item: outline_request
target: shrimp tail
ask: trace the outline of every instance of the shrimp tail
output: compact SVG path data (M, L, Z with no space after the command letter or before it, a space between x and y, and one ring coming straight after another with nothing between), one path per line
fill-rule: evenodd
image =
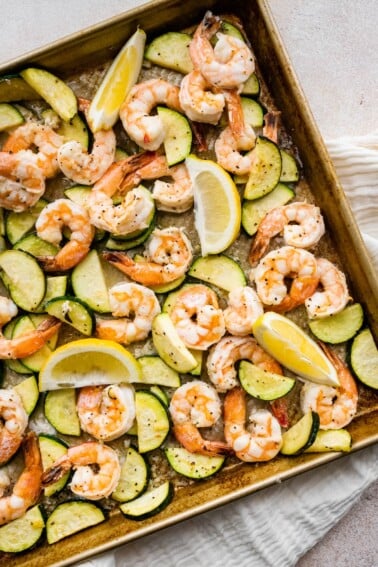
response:
M283 397L270 402L270 406L273 414L279 422L280 426L284 428L288 428L290 424L288 409L289 410L288 402L287 398Z
M189 452L201 454L206 456L227 455L233 453L232 448L226 443L219 441L214 441L203 439L197 428L192 423L187 422L182 424L175 424L173 428L173 432L176 438Z
M15 486L14 493L24 493L28 495L29 503L31 506L37 501L40 495L42 486L41 483L43 470L41 454L40 452L37 435L34 431L29 431L25 436L22 443L23 452L25 464L25 469Z
M251 246L248 258L250 264L253 268L255 266L265 253L268 248L270 239L265 237L262 232L258 232Z
M272 141L277 144L279 135L281 116L281 111L272 111L265 114L264 118L264 122L263 135L268 138Z
M190 121L191 127L194 137L194 142L198 151L200 153L204 152L208 150L208 146L204 129L204 124L196 121Z
M36 352L59 330L61 323L55 317L49 316L34 330L14 339L7 340L3 340L4 344L0 348L0 359L13 359L24 358Z
M128 255L120 252L105 251L101 254L103 258L115 267L127 275L131 273L134 267L135 263Z
M59 461L58 461L50 467L43 472L42 479L42 487L46 487L54 483L64 476L72 467L70 460L65 456Z

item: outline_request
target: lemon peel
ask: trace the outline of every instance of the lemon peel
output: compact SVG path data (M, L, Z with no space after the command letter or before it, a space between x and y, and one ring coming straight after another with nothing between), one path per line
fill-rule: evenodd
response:
M89 338L70 342L57 348L46 361L39 374L39 390L44 391L65 388L74 388L91 385L103 385L121 383L142 382L142 371L140 365L131 353L118 343L108 340Z
M230 175L214 161L200 159L193 155L189 155L185 162L194 188L194 200L195 226L199 236L202 256L221 253L229 247L235 240L240 232L241 218L241 204L240 197L235 184Z
M132 35L115 58L104 77L90 105L88 115L88 122L93 133L103 129L107 130L113 127L118 119L121 105L134 84L136 83L142 66L144 50L146 39L146 34L142 29L138 28L136 32Z
M289 319L277 313L268 311L259 317L253 325L253 333L260 346L264 349L281 364L299 376L316 383L334 386L339 386L339 382L336 370L319 346L302 329Z

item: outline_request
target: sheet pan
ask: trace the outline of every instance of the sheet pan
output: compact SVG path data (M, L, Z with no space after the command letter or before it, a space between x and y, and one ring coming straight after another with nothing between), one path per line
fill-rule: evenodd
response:
M233 13L241 18L253 47L262 75L277 107L282 111L283 122L299 152L306 178L326 218L327 227L331 232L334 245L351 282L353 299L362 303L374 336L378 338L378 289L377 278L355 221L324 145L276 28L267 3L263 0L246 2L242 0L227 1L203 0L200 4L194 0L157 0L76 34L0 66L0 75L16 71L30 64L43 66L64 77L89 65L106 61L113 57L139 24L150 37L168 30L179 30L200 20L207 8L217 13ZM338 453L320 454L304 454L294 458L281 457L265 464L253 465L242 464L222 471L212 478L177 491L172 503L159 515L140 522L126 520L120 513L112 513L107 522L51 545L43 545L23 555L7 557L6 565L10 567L39 567L67 565L169 526L296 475L327 463L342 456ZM353 421L349 428L354 442L352 451L356 451L378 441L378 397L372 393L359 417Z

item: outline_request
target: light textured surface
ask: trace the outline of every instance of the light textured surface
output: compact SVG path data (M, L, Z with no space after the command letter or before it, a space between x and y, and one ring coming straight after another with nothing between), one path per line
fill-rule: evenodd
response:
M377 526L377 485L360 494L377 476L377 449L371 448L313 472L206 515L129 545L116 553L117 565L158 565L188 567L212 564L244 567L272 565L292 566L303 552L328 531L353 503L358 502L314 549L301 559L298 566L303 567L338 565L353 567L373 567L378 564L377 549L374 536ZM377 194L377 146L365 153L356 141L345 136L366 136L378 127L376 100L378 89L378 66L376 62L378 13L376 0L270 0L271 7L302 86L346 188L350 190L357 186L356 208L360 208L359 222L372 252L377 234L373 220L378 217L370 204ZM6 61L142 3L138 0L16 0L12 3L0 0L2 23L0 61ZM365 187L369 185L372 189L366 204L361 211L359 193L366 197ZM114 566L114 554L95 563L99 566ZM375 169L366 179L366 154ZM349 160L357 153L362 159L353 162L352 176ZM333 141L341 135L345 139Z

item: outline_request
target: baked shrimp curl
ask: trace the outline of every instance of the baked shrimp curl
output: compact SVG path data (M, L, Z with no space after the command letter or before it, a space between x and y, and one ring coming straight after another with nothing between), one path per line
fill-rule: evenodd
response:
M169 408L173 423L173 431L176 438L189 452L212 456L217 455L231 453L230 447L225 442L208 440L202 437L198 429L211 427L221 418L221 402L217 393L213 387L206 383L200 380L194 380L177 388L172 396Z

